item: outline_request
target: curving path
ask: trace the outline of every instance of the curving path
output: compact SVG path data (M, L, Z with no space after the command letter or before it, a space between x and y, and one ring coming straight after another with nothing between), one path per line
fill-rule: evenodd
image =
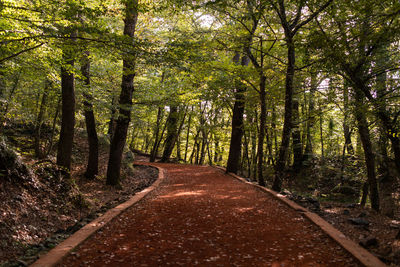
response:
M155 164L166 170L166 178L162 184L138 203L123 213L86 241L65 259L59 266L216 266L353 266L362 266L358 261L300 213L294 210L260 190L237 180L212 167L169 164Z

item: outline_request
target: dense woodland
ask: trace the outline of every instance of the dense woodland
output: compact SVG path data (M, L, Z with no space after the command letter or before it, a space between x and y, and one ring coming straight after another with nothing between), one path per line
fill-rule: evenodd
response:
M120 172L124 151L129 150L148 154L151 161L219 165L277 191L297 188L319 197L335 196L340 198L349 193L358 196L362 204L389 216L395 216L399 198L400 148L400 108L399 71L400 3L396 1L298 0L294 1L272 0L149 1L145 0L0 0L0 133L6 145L5 130L23 124L32 128L31 142L33 150L19 153L32 153L37 160L52 159L69 175L74 134L79 129L86 129L90 149L85 176L92 180L98 173L98 139L106 136L109 141L109 153L105 184L116 186L120 184ZM0 163L1 178L6 179L7 168ZM328 192L323 192L321 180L330 185Z

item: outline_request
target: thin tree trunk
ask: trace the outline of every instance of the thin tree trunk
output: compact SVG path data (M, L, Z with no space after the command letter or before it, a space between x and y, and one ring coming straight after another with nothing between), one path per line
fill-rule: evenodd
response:
M313 154L313 145L312 134L315 122L315 102L314 97L316 89L317 89L316 74L312 73L314 74L311 74L311 81L310 88L308 111L308 119L306 129L306 145L303 157L303 161L309 161Z
M111 106L111 110L110 119L108 125L108 129L107 133L110 140L112 141L115 128L115 118L117 110L116 108L116 104L115 102L117 101L115 96L113 96L112 99Z
M345 147L347 151L348 154L353 155L354 153L354 149L352 145L351 138L351 133L350 129L348 125L349 115L348 107L349 105L348 86L345 81L343 92L343 96L344 100L343 104L344 108L344 118L343 125L345 141Z
M303 157L302 148L301 135L299 121L299 102L295 97L293 100L293 110L292 117L293 129L292 133L293 157L293 169L294 173L298 173L300 171L302 164Z
M191 123L193 111L193 107L192 105L191 111L189 115L187 131L186 137L185 150L184 162L187 162L187 158L189 142L190 132Z
M360 202L360 206L362 207L366 207L365 206L369 192L369 184L367 180L366 182L364 182L362 189L362 197Z
M61 104L62 100L60 97L57 104L56 110L53 121L51 134L50 135L49 142L46 151L46 156L48 156L51 152L53 148L54 141L54 137L56 128L57 120L61 108Z
M51 84L49 80L45 80L45 86L44 91L42 95L40 107L36 122L34 138L34 140L35 156L41 160L44 156L41 145L41 130L46 107L47 104L48 92L50 88Z
M171 155L174 148L178 132L178 121L179 117L178 108L176 105L172 105L171 107L170 105L170 112L167 119L166 123L167 127L167 135L164 145L165 143L163 154L161 160L161 162L167 162L169 159Z
M274 157L276 158L278 151L278 142L277 138L276 121L276 111L274 103L273 104L272 108L271 123L271 127L273 132L274 146L275 154L274 152Z
M177 154L180 153L177 156L178 160L182 160L181 153L181 149L180 145L181 141L181 136L180 138L183 129L184 123L185 122L188 110L188 106L186 106L185 109L183 117L178 128L177 137Z
M323 116L322 109L320 106L320 116L319 121L320 131L320 135L321 151L321 159L324 160L324 147L323 130Z
M157 118L154 135L155 139L154 144L152 149L150 158L150 162L155 162L155 158L156 159L160 135L159 137L160 126L162 120L164 107L163 106L159 106L161 107L158 107Z
M263 74L260 74L260 95L259 93L260 99L261 110L260 117L260 123L258 141L258 166L257 170L258 176L258 184L261 186L265 186L265 183L263 175L263 158L264 154L263 149L265 133L266 115L266 90L265 86L266 78Z
M111 141L110 149L110 153L107 171L107 185L119 186L120 182L120 172L123 150L125 145L127 132L129 125L131 113L132 97L134 86L133 82L135 74L134 75L135 57L128 53L123 55L123 70L121 90L119 101L120 108L119 109L119 114L114 134ZM138 1L136 0L125 1L125 11L126 13L124 31L124 35L130 38L132 47L134 44L134 39L136 25L138 16L138 11L137 9Z
M81 70L82 74L84 78L84 82L86 86L85 91L83 94L85 98L84 103L84 114L85 118L87 135L88 135L89 152L87 167L84 176L89 179L93 179L98 173L98 156L99 152L98 143L98 139L92 101L93 101L93 96L87 91L90 91L90 68L89 51L85 51L83 56Z
M6 73L5 66L3 62L1 62L0 65L0 99L3 99L5 95L6 87L6 79L5 77Z

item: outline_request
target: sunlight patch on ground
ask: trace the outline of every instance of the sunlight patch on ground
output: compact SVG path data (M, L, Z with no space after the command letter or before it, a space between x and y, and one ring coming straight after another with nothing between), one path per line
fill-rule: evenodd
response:
M162 196L159 197L161 198L170 198L184 196L195 196L202 195L204 194L204 190L199 190L195 191L187 191L175 193Z
M236 210L243 213L247 211L253 210L255 208L246 207L242 207L244 208L238 208L234 209Z

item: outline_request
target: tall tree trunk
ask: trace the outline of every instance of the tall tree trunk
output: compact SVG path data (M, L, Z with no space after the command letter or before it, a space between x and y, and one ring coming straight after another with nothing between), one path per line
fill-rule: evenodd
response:
M320 105L319 110L320 114L319 119L320 136L321 150L321 160L324 160L325 155L324 148L323 130L323 117L322 108Z
M235 101L233 109L232 118L231 138L230 143L229 154L228 158L226 171L228 172L237 173L239 165L242 147L243 127L244 129L243 121L243 117L245 105L245 97L246 87L241 81L236 81L235 84L236 89L235 94ZM249 57L243 54L240 64L242 66L247 66L249 62ZM237 52L235 55L233 60L235 64L239 65L240 53Z
M65 47L63 53L63 59L64 63L61 69L61 78L62 100L62 105L61 128L57 154L57 165L62 167L69 171L71 168L71 161L73 142L74 135L75 117L75 96L74 73L70 70L74 65L74 55L71 47ZM71 37L75 37L77 33L73 33Z
M49 90L51 86L51 82L48 80L45 81L45 86L44 91L42 95L40 107L38 115L36 121L34 139L35 156L40 159L44 157L44 154L41 145L40 140L41 142L41 130L43 122L45 112L47 103L48 93Z
M61 98L59 98L56 108L56 109L52 125L52 130L49 139L48 144L46 150L45 156L47 157L52 151L54 142L54 136L55 134L57 121L58 117L61 107Z
M108 129L107 133L110 140L112 141L115 128L115 118L117 110L116 108L116 104L115 102L117 101L115 96L113 96L112 99L110 113L110 119L108 125Z
M6 73L5 66L3 62L1 62L0 65L0 100L1 100L5 97L6 85L6 81L5 83L6 78L5 77Z
M167 136L165 141L165 145L163 153L161 160L161 162L167 162L169 159L171 155L176 142L178 127L178 116L179 118L178 108L176 105L172 105L171 107L170 105L170 112L167 119L166 123L167 127Z
M88 137L89 150L89 154L85 177L89 179L93 179L98 173L98 156L99 152L98 143L98 138L96 129L96 125L92 101L93 101L93 97L90 92L90 68L89 51L85 51L83 56L82 61L81 71L84 78L84 82L86 86L85 90L83 94L85 98L84 103L84 113L86 125L86 129Z
M192 105L191 110L191 111L189 115L187 131L186 137L185 150L184 162L187 162L187 158L189 142L190 132L191 122L192 118L193 110L194 109Z
M6 102L4 98L5 98L6 86L6 80L5 76L6 72L5 68L4 63L0 63L0 135L2 131L2 130L5 113L5 110Z
M258 176L258 184L265 187L265 183L263 175L263 160L264 154L263 149L265 133L266 115L266 87L265 89L266 83L266 78L264 74L260 74L260 95L259 93L260 99L261 110L260 117L260 123L258 141L258 166L257 170Z
M119 104L120 105L118 118L114 134L113 135L110 146L110 152L107 171L107 179L106 184L114 186L119 186L120 182L120 171L123 152L126 140L127 132L129 125L131 113L132 99L132 95L134 88L133 80L134 80L135 57L128 53L123 55L123 71L121 89ZM135 31L138 15L137 4L138 6L138 0L131 0L129 1L125 1L125 12L126 14L124 22L125 23L124 30L124 35L131 39L131 45L134 46L134 39Z
M303 157L303 161L309 161L313 154L313 145L312 134L315 122L315 101L314 96L317 88L316 75L315 73L312 73L311 76L310 91L308 104L308 119L306 129L306 145Z
M160 139L159 133L161 125L160 125L162 120L164 107L163 106L159 106L161 107L158 107L157 117L157 121L156 121L154 137L155 139L153 147L151 151L150 162L155 162L156 157L159 144L159 137Z
M384 126L380 122L379 129L379 134L378 149L379 147L378 167L377 171L379 179L380 209L382 214L392 218L395 216L396 204L393 195L396 191L396 180L400 173L396 173L395 168L392 167L392 162L388 154L388 136ZM387 74L383 73L377 76L376 87L377 95L381 100L381 104L385 112L387 112L387 103L385 97L387 93L386 83L387 81ZM383 47L380 51L377 63L378 68L383 65L389 60L388 49L387 47Z
M293 87L295 68L295 51L294 40L290 37L286 37L287 50L288 64L286 73L285 92L285 103L284 124L282 134L281 145L279 151L278 159L276 165L276 172L274 181L272 189L279 192L282 188L282 179L285 169L286 162L287 158L290 141L290 136L292 128L292 120L293 98Z
M354 87L361 91L363 94L370 102L373 106L375 115L379 118L384 128L386 133L388 133L388 137L391 142L391 146L395 157L395 165L399 174L400 172L400 137L397 130L396 124L396 120L392 120L385 106L385 101L382 101L382 99L377 99L372 95L370 87L363 80L360 75L355 74L351 76Z
M379 197L376 178L375 167L375 159L374 154L372 150L372 144L370 139L370 135L368 127L368 123L365 114L365 108L363 102L363 96L361 91L355 88L355 115L358 125L359 132L364 151L365 161L366 163L368 180L370 195L371 205L374 210L379 211Z
M293 129L292 134L293 156L293 169L294 173L296 173L300 171L302 164L303 156L302 147L301 136L299 120L299 102L296 96L293 100L293 108L292 119Z
M354 149L352 145L351 138L351 132L348 124L349 118L349 109L348 111L349 102L348 87L347 82L345 82L343 90L343 95L344 103L343 101L344 111L344 117L343 126L345 141L345 145L344 145L346 149L348 154L353 155L354 153Z
M274 157L276 158L278 151L278 141L277 137L276 122L277 118L276 117L276 109L274 104L273 102L272 107L271 122L271 126L273 134L274 144L274 151L275 149Z

